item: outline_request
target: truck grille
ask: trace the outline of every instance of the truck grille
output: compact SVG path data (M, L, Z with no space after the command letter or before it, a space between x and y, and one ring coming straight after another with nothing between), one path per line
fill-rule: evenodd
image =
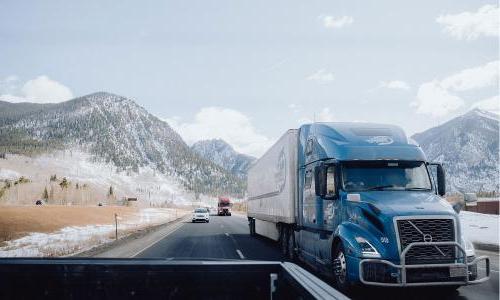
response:
M455 228L453 219L403 219L397 220L397 224L401 248L402 252L410 243L417 242L422 242L429 241L431 236L432 242L451 242L455 241ZM406 253L406 264L412 264L441 263L449 263L454 262L456 254L456 246L414 246Z

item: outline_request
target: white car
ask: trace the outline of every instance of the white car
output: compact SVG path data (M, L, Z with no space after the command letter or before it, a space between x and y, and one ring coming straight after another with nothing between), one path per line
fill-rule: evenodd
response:
M209 211L205 208L196 208L193 213L192 216L192 223L196 222L197 221L203 221L209 223Z

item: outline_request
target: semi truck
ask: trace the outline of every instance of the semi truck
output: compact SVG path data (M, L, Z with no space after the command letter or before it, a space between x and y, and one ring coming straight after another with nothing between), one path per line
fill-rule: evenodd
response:
M229 198L223 197L219 197L218 200L218 215L221 216L231 216L231 203Z
M314 123L302 125L299 129L290 129L259 159L248 170L248 222L251 235L261 235L279 242L283 254L291 259L299 259L319 272L332 276L337 288L346 292L354 286L370 285L395 287L414 286L437 286L441 289L452 290L464 285L481 283L489 279L489 257L476 257L473 245L463 237L457 212L443 197L446 193L444 168L441 164L429 162L419 145L407 137L402 129L393 125L362 123Z

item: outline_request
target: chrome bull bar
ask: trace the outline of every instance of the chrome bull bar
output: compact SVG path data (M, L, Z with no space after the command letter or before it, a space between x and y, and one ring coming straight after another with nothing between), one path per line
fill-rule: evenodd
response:
M400 264L398 265L387 260L379 259L362 259L359 264L359 277L361 282L367 285L401 287L410 286L463 285L479 284L488 280L490 276L490 264L489 257L486 256L476 257L472 262L468 263L465 249L461 245L456 242L415 242L409 244L402 252L400 255ZM406 255L411 248L421 246L445 246L456 246L456 247L462 255L462 257L455 256L455 263L435 264L424 264L406 265ZM439 268L440 267L450 267L465 268L465 275L456 277L465 277L465 280L455 281L435 282L407 282L407 269ZM396 283L390 283L364 280L363 265L367 263L375 263L384 264L399 270L399 273L397 278L398 282ZM469 266L477 266L478 262L485 260L486 266L486 276L479 279L469 280ZM462 258L464 262L459 262Z

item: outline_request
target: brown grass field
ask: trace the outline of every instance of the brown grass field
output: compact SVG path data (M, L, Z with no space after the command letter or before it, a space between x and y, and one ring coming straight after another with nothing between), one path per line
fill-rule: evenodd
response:
M26 235L31 232L42 232L46 233L56 231L64 227L71 226L80 226L94 224L114 224L114 214L117 213L120 217L125 219L138 211L138 209L133 207L113 206L92 207L78 206L45 205L43 206L0 206L0 243L4 241L19 238Z

